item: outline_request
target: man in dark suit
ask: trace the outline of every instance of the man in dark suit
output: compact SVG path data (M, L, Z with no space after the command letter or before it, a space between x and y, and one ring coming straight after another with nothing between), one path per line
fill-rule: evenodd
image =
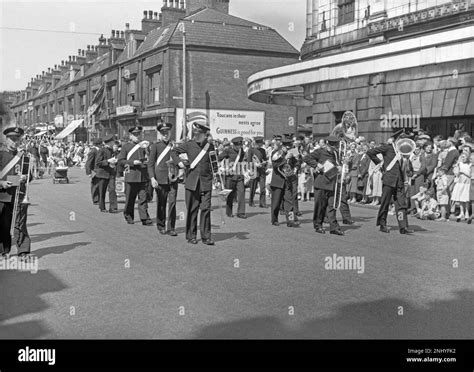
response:
M197 217L200 208L200 227L202 242L207 245L214 245L215 243L211 238L211 200L213 177L209 154L211 151L215 151L214 147L208 140L210 128L208 124L202 121L195 121L193 124L193 139L177 145L172 151L172 156L176 165L183 169L186 169L185 194L185 198L187 211L186 228L186 238L190 244L197 244ZM187 157L187 161L178 156Z
M148 173L152 187L156 190L157 198L157 228L160 234L164 235L177 236L175 229L176 221L176 205L178 186L177 169L175 173L175 179L170 179L169 166L175 167L174 163L170 165L171 157L171 152L173 145L170 140L170 132L173 124L169 123L159 122L157 125L158 141L150 146L150 156L148 164ZM168 203L168 223L166 229L166 207Z
M98 179L99 199L99 208L102 213L107 213L105 205L105 200L107 189L109 192L109 213L117 213L118 206L117 203L117 198L114 185L109 186L111 180L113 180L115 176L115 171L117 160L113 154L114 135L110 135L104 138L104 146L99 151L96 157L95 166L96 178Z
M340 138L329 136L326 140L328 146L320 148L305 156L304 160L310 167L315 168L314 195L315 205L314 203L313 224L316 232L322 234L326 233L323 227L324 216L327 214L330 226L330 234L339 235L344 235L338 223L336 216L336 209L334 208L335 186L338 178L337 175L341 173L342 167L342 159L339 159L338 150L336 149L339 145Z
M98 189L99 180L96 176L95 168L96 158L100 148L102 144L102 139L98 138L99 139L94 140L93 144L88 155L85 166L86 173L91 179L91 193L93 204L95 205L99 204L99 187Z
M146 150L140 141L143 128L138 125L129 129L130 142L123 145L118 158L118 163L124 167L125 194L126 198L124 213L125 218L128 224L134 224L134 212L135 202L138 196L138 209L140 218L144 226L149 226L153 224L148 213L148 207L146 191L148 180L148 175L146 161Z
M31 241L27 229L28 203L23 203L26 192L26 182L32 180L33 176L31 172L28 174L28 166L25 161L23 165L23 169L20 169L24 155L18 151L18 146L24 133L23 129L16 127L11 127L2 131L6 138L6 149L0 152L0 259L4 256L8 256L11 250L12 238L17 247L18 255L22 261L29 258L31 246ZM13 220L13 214L17 188L19 188L16 220ZM12 237L11 232L12 223L14 225ZM13 182L12 178L16 178L18 182Z
M250 148L247 155L247 163L252 164L256 172L255 177L250 180L250 186L249 207L255 207L254 200L255 195L258 184L260 192L259 208L266 208L266 181L267 159L266 150L262 148L264 141L264 137L256 137L255 140L256 147ZM258 159L258 162L255 160Z
M294 193L292 187L294 183L292 178L297 176L293 175L286 179L279 168L285 164L293 170L297 161L290 152L288 153L292 144L291 140L286 139L282 141L282 147L275 149L272 153L272 164L273 170L271 182L270 184L272 196L271 207L271 221L273 226L279 226L278 218L280 207L283 203L283 209L286 216L287 224L288 227L299 227L300 223L297 219L294 209Z
M245 210L245 192L244 177L242 173L242 163L245 157L245 153L242 147L243 137L237 137L232 139L233 147L223 150L218 156L219 163L225 159L227 160L225 184L226 189L233 190L227 197L226 213L228 217L232 218L233 216L232 212L234 199L237 193L237 200L238 204L237 215L238 218L246 219Z
M408 205L405 190L404 163L408 160L404 160L403 156L396 151L395 141L398 137L407 139L408 135L402 134L403 129L394 134L387 143L367 151L367 156L377 165L382 161L377 157L378 153L383 155L383 173L382 182L383 184L381 202L377 218L377 226L380 226L380 231L386 233L390 232L387 226L387 217L390 204L393 196L400 233L405 234L414 233L408 229L407 210Z

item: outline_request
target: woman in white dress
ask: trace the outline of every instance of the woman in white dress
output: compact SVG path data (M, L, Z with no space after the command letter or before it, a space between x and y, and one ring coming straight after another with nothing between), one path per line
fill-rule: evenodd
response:
M368 183L366 189L366 195L372 198L370 205L376 206L380 204L380 199L382 195L382 173L381 168L383 164L383 157L381 153L376 156L382 161L377 165L371 161L369 167L369 172Z

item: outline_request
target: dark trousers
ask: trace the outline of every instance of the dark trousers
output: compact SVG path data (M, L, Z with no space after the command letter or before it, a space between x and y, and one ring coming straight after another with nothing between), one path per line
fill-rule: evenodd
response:
M345 185L343 185L341 199L340 212L344 221L348 220L352 220L351 214L348 202L348 197Z
M28 205L19 203L17 216L14 231L14 235L13 240L17 247L18 254L25 253L29 253L31 248L31 241L27 229L27 211ZM11 253L12 238L10 232L13 214L13 202L8 203L0 202L0 253Z
M141 221L147 220L149 219L147 198L146 191L146 183L142 182L143 183L125 183L125 194L126 198L124 212L125 217L129 216L134 220L134 212L135 202L138 196L138 208L139 214Z
M91 180L91 194L93 203L96 204L99 202L99 181L100 179L96 177L93 177Z
M211 198L212 190L201 192L199 182L195 191L186 189L185 195L185 199L187 211L186 228L186 240L196 239L197 235L197 220L199 209L201 210L200 217L200 230L202 239L211 239Z
M250 189L249 204L253 205L257 187L259 184L260 192L260 197L259 206L263 207L266 206L266 175L267 174L263 173L261 174L257 174L256 178L250 180L250 186L249 184Z
M297 218L294 214L293 201L292 197L293 191L290 183L285 182L285 188L271 187L272 198L271 203L271 223L278 222L278 217L280 209L282 206L285 213L287 222L288 222L292 219L297 220ZM290 218L292 213L294 218Z
M297 176L293 177L290 178L291 188L291 198L293 202L293 209L294 213L299 213L299 209L298 192L298 174L297 172Z
M237 201L238 205L237 212L239 214L245 214L245 188L243 179L234 180L229 177L226 180L226 188L233 191L228 195L226 205L226 211L227 215L232 215L233 204L235 196L237 196Z
M334 231L340 229L336 216L336 210L334 207L334 191L332 190L315 189L314 196L315 203L314 205L313 222L314 228L321 228L325 217L327 215L329 221L330 227L330 231Z
M165 229L166 219L166 206L168 203L168 219L167 230L175 230L176 220L176 204L178 187L178 183L176 182L169 185L160 185L156 188L157 200L157 215L156 213L157 227L159 229Z
M383 185L381 200L381 204L379 210L377 218L377 226L387 226L387 217L392 198L393 197L399 229L406 228L408 227L407 214L407 204L406 195L405 191L404 186L394 187Z
M115 177L107 179L100 178L98 183L99 197L99 210L106 210L105 204L106 192L109 191L109 211L118 209L117 198L115 187Z

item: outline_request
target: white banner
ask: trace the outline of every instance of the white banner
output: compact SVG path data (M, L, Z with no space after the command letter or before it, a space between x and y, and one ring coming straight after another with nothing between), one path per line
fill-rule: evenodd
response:
M210 124L211 134L214 139L222 140L226 138L230 140L235 137L253 138L254 137L264 137L265 112L261 111L231 110L220 110L214 109L210 110L200 109L187 109L188 131L188 137L191 138L191 123L195 121L200 121L204 118L208 118L207 122ZM176 138L178 141L181 137L183 126L183 109L176 108Z

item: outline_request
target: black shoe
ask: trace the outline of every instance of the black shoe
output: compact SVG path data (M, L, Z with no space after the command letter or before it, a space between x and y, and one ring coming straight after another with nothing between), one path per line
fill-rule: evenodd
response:
M227 217L230 218L234 218L234 215L232 214L227 214Z
M158 229L158 231L161 235L165 235L169 233L164 229Z
M215 242L211 239L202 239L202 243L206 245L215 245Z
M280 223L278 222L273 222L272 225L275 226L280 226Z
M189 239L188 242L190 244L198 244L197 240L194 238L193 239Z
M18 256L21 261L25 261L29 259L31 257L30 253L20 253Z
M266 209L267 208L269 208L265 205L261 205L258 207Z
M380 226L380 231L384 233L390 233L390 229L389 229L385 226Z
M175 230L171 230L169 233L169 235L174 237L178 236L177 232Z
M134 222L133 218L129 217L131 216L126 216L125 219L128 224L134 224Z
M346 225L354 225L355 223L355 221L351 220L343 220L343 224Z
M338 229L339 230L336 230L330 231L330 234L335 235L344 236L344 232Z
M98 202L93 202L93 205L98 205L100 203Z
M238 214L237 217L241 219L247 219L247 218L246 214Z
M108 213L115 214L119 213L120 212L116 209L112 209L114 210L109 210Z
M255 204L253 203L249 203L249 207L255 207Z
M153 225L153 222L149 219L145 220L142 220L142 225L146 226L150 226Z
M467 220L467 224L472 224L472 218L470 218Z
M315 227L315 232L319 233L320 234L325 234L326 232L324 228L320 227L316 228Z
M298 212L297 211L296 216L301 217L303 216L302 212Z
M104 209L105 210L100 210L101 213L108 213L108 211Z
M287 224L287 228L288 227L296 228L300 226L298 223L292 222L288 222Z
M412 230L410 230L406 228L402 228L401 230L400 228L400 234L412 234L415 232Z

